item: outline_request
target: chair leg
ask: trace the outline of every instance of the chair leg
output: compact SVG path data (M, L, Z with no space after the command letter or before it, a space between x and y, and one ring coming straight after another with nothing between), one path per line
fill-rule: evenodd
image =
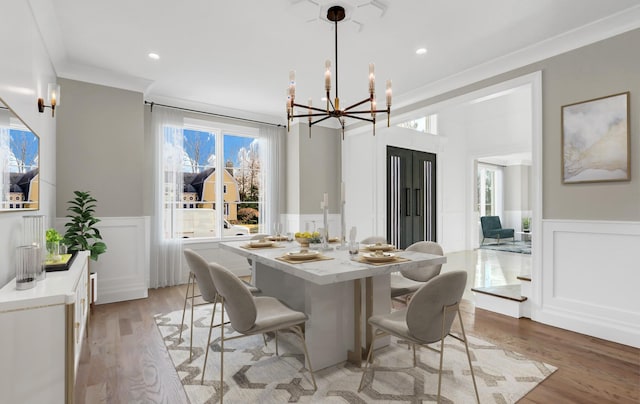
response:
M293 327L292 326L293 331L299 336L302 342L305 355L306 356L309 370L313 382L314 390L315 391L317 391L317 387L315 378L311 363L311 360L307 350L306 341L306 340L303 333L302 332L301 328L297 326Z
M195 286L195 274L194 274L192 287L191 290L192 291L191 298L191 316L190 337L190 352L189 361L193 360L192 359L193 336L193 326L194 308Z
M279 356L278 345L278 332L277 330L273 333L275 333L275 344L276 352L276 356Z
M457 311L463 338L465 346L467 356L470 368L473 383L477 401L478 404L480 403L479 395L476 382L474 373L471 361L468 345L467 339L462 320L459 307Z
M414 343L412 344L413 354L413 365L415 368L417 364L416 355L416 348Z
M205 375L208 356L209 348L213 326L213 321L214 319L216 306L217 302L217 297L216 300L215 299L211 317L210 326L209 330L207 343L205 347L205 357L203 365L203 369L201 377L201 384L203 384L204 375ZM225 324L221 324L221 328L223 328Z
M221 297L221 313L222 317L221 328L221 343L220 366L220 392L219 390L220 398L220 403L223 404L224 384L224 299L225 298Z
M188 299L189 291L189 287L190 287L193 274L194 273L190 272L186 290L185 295L181 324L179 338L179 342L182 342L182 334L184 325L184 321L186 310L186 306Z
M373 331L373 338L369 350L365 364L365 368L362 375L360 384L357 392L361 392L363 385L364 379L369 366L370 360L371 362L373 361L373 357L374 345L375 341L378 336L378 334L375 330L371 330Z
M446 321L447 307L443 307L442 324L441 337L440 358L438 376L438 382L437 403L439 404L441 397L441 387L442 371L444 351L444 340L447 336L445 322Z

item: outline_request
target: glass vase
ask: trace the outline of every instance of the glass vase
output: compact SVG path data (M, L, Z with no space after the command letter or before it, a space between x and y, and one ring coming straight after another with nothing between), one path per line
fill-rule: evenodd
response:
M16 290L24 290L32 288L36 285L38 274L41 270L42 265L40 261L41 255L39 247L34 245L24 245L16 248L15 266L16 276Z
M50 241L46 243L47 253L46 261L57 262L61 260L60 249L60 243L57 241Z
M23 222L24 226L23 233L24 237L23 238L24 245L30 245L38 247L38 261L39 265L37 268L36 280L41 280L45 279L46 272L45 269L45 249L46 245L45 238L45 215L28 215L23 217Z

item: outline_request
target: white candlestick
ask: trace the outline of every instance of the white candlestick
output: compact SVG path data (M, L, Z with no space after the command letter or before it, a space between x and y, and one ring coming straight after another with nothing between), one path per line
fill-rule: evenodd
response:
M323 199L324 207L328 208L328 193L324 193L323 195Z
M327 92L331 90L331 62L330 60L326 60L325 65L326 69L325 74L325 89Z

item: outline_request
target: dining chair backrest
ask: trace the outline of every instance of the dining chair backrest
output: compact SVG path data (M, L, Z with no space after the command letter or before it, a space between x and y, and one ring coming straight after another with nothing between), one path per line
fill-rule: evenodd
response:
M449 333L457 310L448 310L443 325L443 308L460 302L466 285L467 275L466 271L452 271L438 275L427 282L414 294L407 307L406 320L410 335L428 344L438 341Z
M426 265L413 269L401 271L402 275L409 279L419 282L425 282L441 273L442 264L438 264L436 265ZM406 251L413 251L431 254L441 256L445 256L442 247L438 243L431 241L419 241L406 248Z
M232 326L235 330L242 333L248 330L254 326L257 314L257 311L254 299L249 290L237 276L222 266L215 263L209 263L209 270L218 289L218 293L224 298L224 308L228 315Z
M207 261L202 256L191 249L185 247L184 252L186 260L191 271L195 274L195 278L199 289L203 299L208 302L214 302L218 293L214 282L210 274Z
M387 243L387 242L385 237L377 236L370 236L360 241L361 244L370 244L383 243Z

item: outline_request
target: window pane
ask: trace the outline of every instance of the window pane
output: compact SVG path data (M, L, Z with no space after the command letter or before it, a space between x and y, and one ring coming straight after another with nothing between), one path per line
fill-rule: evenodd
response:
M258 139L251 137L225 133L224 138L225 183L228 192L224 195L225 202L229 204L228 214L224 217L232 224L238 225L248 228L252 234L259 232L260 198L262 190L261 177L261 166Z
M187 238L208 237L216 237L218 233L217 219L215 208L216 189L215 184L216 179L215 164L216 159L215 146L216 141L214 133L189 129L185 129L183 137L183 150L181 168L183 185L181 213L176 225L179 231L177 235Z

